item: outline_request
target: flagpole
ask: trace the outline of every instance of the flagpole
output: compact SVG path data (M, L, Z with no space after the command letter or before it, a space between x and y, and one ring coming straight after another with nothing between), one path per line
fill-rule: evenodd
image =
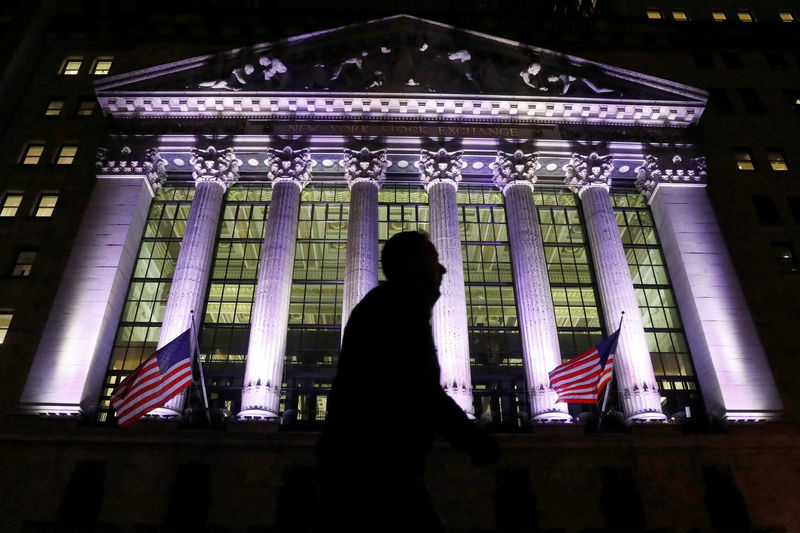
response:
M210 428L211 426L211 420L207 395L202 364L199 351L199 342L196 329L194 317L194 310L190 310L192 335L194 343L193 357L196 359L199 371L203 403L205 408L206 416Z
M606 408L609 392L610 385L613 380L612 378L605 387L603 404L599 413L598 420L598 424L597 429L600 430L603 414ZM618 330L620 329L624 318L624 311L621 311L621 316L620 321L618 326ZM616 345L614 348L616 349Z

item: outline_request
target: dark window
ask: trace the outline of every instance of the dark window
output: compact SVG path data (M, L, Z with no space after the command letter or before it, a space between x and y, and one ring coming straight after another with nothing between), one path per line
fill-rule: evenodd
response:
M709 97L711 105L718 113L725 114L731 114L735 111L732 103L725 90L721 88L709 88Z
M800 114L800 90L786 90L785 93L786 102L787 102L791 110L796 114ZM800 55L798 55L798 63L800 63Z
M721 52L720 55L726 67L733 69L743 68L744 66L740 56L734 52Z
M760 223L763 225L778 225L783 224L783 220L777 210L774 200L768 196L764 195L753 195L751 198Z
M765 53L764 56L770 68L778 70L785 69L787 65L784 57L782 53L778 52L772 53Z
M30 271L37 255L36 251L21 251L18 255L11 275L15 277L27 277L30 275Z
M800 225L800 197L796 196L786 198L787 202L795 223Z
M701 69L712 68L714 67L711 55L705 51L692 51L692 57L696 67Z
M797 261L796 256L793 251L791 245L787 242L772 242L771 247L781 272L790 273L796 273L800 272L800 265Z
M737 89L739 96L747 112L753 114L761 114L765 112L765 109L763 104L758 96L757 92L753 89L746 88Z

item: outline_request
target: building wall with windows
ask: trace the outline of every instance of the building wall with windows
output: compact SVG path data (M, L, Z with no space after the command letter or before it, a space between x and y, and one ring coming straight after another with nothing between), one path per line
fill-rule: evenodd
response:
M510 464L502 473L473 469L458 453L436 444L428 474L439 507L454 531L537 528L575 531L596 528L696 530L730 526L792 532L800 521L777 493L795 492L798 394L793 333L798 327L798 185L794 182L799 58L795 39L798 7L766 1L755 4L596 1L465 5L457 13L432 5L413 14L463 28L597 61L614 73L616 66L708 91L708 103L686 103L698 113L684 122L644 107L605 122L554 106L531 113L541 124L526 131L525 94L490 102L476 91L461 102L462 118L444 123L462 130L425 130L458 106L408 85L408 103L371 100L366 114L388 117L384 122L348 116L369 91L339 100L320 94L314 103L274 101L247 118L246 92L217 89L201 110L193 90L211 79L237 86L230 63L216 52L393 15L407 8L364 6L364 13L280 10L258 4L201 10L175 5L147 11L123 2L110 11L75 4L4 7L0 13L0 57L5 70L0 89L2 156L0 173L0 269L0 360L7 385L1 394L3 470L25 504L4 512L14 527L29 531L86 523L111 530L146 530L177 523L237 530L306 528L314 513L313 444L324 418L326 394L334 373L347 297L348 234L354 210L342 149L387 149L387 169L377 195L375 233L379 246L398 230L432 231L433 198L420 181L420 149L465 152L454 208L464 275L464 305L472 413L499 434ZM533 197L560 360L569 360L612 331L597 274L602 268L583 197L564 184L573 154L614 154L609 203L642 330L665 424L625 426L625 399L611 394L609 424L596 433L588 410L570 406L571 424L532 424L531 363L514 263L508 198L493 181L497 151L512 154L518 146L539 158ZM214 231L202 312L195 313L214 429L208 429L193 389L185 419L142 420L127 431L117 429L107 398L115 385L157 347L194 194L192 148L231 148L238 159L238 182L227 187ZM273 199L268 149L309 148L313 165L299 195L276 422L237 420L242 404L261 253ZM705 189L665 186L667 172L689 171L696 156L706 157ZM147 70L116 93L105 79L206 54L217 60L184 64L180 73ZM470 49L474 78L483 84L504 73L487 74L492 47ZM390 135L372 129L314 133L310 125L389 124ZM165 117L157 117L153 101L179 82L185 85ZM603 98L572 72L571 90L560 80L564 97ZM207 513L183 512L188 486L207 499ZM605 502L622 496L636 512L616 513ZM155 172L145 149L154 147L167 166ZM586 503L581 514L560 497L567 491ZM365 385L365 401L379 402L385 390ZM660 186L648 196L636 188L637 177ZM353 64L341 71L341 84L359 79ZM494 96L526 78L514 71ZM296 130L276 118L291 106ZM660 179L647 166L647 155L658 157ZM519 131L476 132L490 124ZM530 72L528 82L555 90ZM409 413L421 408L408 391ZM336 54L335 39L320 57Z

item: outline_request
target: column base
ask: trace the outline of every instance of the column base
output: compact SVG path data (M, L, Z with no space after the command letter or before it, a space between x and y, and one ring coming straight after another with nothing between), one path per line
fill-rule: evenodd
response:
M647 412L642 412L634 414L626 418L626 424L647 423L666 423L667 419L666 415L663 412L649 411Z
M240 412L236 416L237 420L242 421L278 421L279 417L278 414L270 411L259 409L248 409Z
M553 410L555 411L544 412L536 414L533 416L530 422L531 424L548 423L569 423L573 421L572 416L562 411Z
M160 407L149 412L144 416L166 419L170 419L179 418L183 416L183 414L175 410L171 409L167 407Z
M728 422L735 423L757 423L782 420L785 416L784 411L772 410L727 410L723 416L722 419Z

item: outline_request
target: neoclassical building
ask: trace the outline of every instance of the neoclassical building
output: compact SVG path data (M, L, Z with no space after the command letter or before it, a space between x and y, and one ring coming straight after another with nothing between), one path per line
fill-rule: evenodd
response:
M115 384L154 351L188 328L194 315L211 405L240 420L316 421L324 419L326 394L334 373L342 328L357 301L380 282L379 253L383 242L396 232L418 229L429 233L448 272L431 320L442 370L442 385L466 412L513 428L536 422L577 420L581 411L556 401L547 373L615 330L624 312L611 401L629 422L664 421L703 412L736 422L776 419L783 406L705 189L711 177L691 131L703 116L708 93L694 87L512 41L407 16L398 16L100 78L95 84L97 99L112 125L96 156L97 179L18 405L21 413L84 415L101 421L114 419L108 399ZM388 376L385 381L364 384L364 400L424 410ZM153 416L180 416L193 399L181 394Z

